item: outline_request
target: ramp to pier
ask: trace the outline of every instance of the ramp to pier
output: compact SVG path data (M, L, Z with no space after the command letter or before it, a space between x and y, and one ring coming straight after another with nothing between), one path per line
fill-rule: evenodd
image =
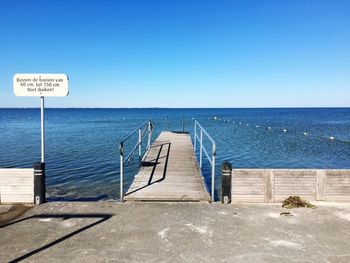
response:
M162 132L152 145L144 159L141 168L135 178L124 198L125 202L134 201L172 201L210 202L210 196L207 190L197 162L190 137L188 133Z

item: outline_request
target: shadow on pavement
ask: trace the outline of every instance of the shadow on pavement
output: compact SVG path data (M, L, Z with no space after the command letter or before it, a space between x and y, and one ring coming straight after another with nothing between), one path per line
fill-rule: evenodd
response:
M80 219L89 218L95 218L99 220L78 229L55 240L51 242L29 252L8 262L17 262L26 259L31 256L42 251L51 247L76 235L86 230L104 222L111 218L113 214L96 213L82 214L72 214L43 214L35 215L19 219L6 224L0 226L0 229L16 224L20 223L27 220L34 219L59 218L63 220L78 218Z

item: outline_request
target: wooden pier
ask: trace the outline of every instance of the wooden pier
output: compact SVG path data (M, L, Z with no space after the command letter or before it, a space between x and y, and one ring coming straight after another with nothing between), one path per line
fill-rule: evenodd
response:
M211 199L206 187L197 162L190 137L188 133L167 132L162 132L152 145L144 159L141 168L135 177L133 182L124 197L124 202L139 201L151 201L190 202L210 202Z

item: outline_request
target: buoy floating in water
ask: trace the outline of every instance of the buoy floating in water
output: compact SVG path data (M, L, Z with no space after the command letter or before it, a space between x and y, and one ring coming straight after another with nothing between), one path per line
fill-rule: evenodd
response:
M284 131L286 134L287 130L288 129L283 129L283 133Z
M259 128L259 125L256 125L256 128Z
M334 140L335 138L332 136L329 137L330 140Z
M309 134L306 132L303 133L305 137L306 136Z

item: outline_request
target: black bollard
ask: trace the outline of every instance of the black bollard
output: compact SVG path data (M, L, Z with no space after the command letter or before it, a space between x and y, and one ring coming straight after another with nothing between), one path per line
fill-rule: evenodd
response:
M44 203L46 200L46 195L45 176L45 163L39 162L34 165L34 203L37 205Z
M224 161L222 165L222 177L221 196L221 202L224 204L230 204L231 202L231 197L232 177L232 166L230 162L226 161Z

